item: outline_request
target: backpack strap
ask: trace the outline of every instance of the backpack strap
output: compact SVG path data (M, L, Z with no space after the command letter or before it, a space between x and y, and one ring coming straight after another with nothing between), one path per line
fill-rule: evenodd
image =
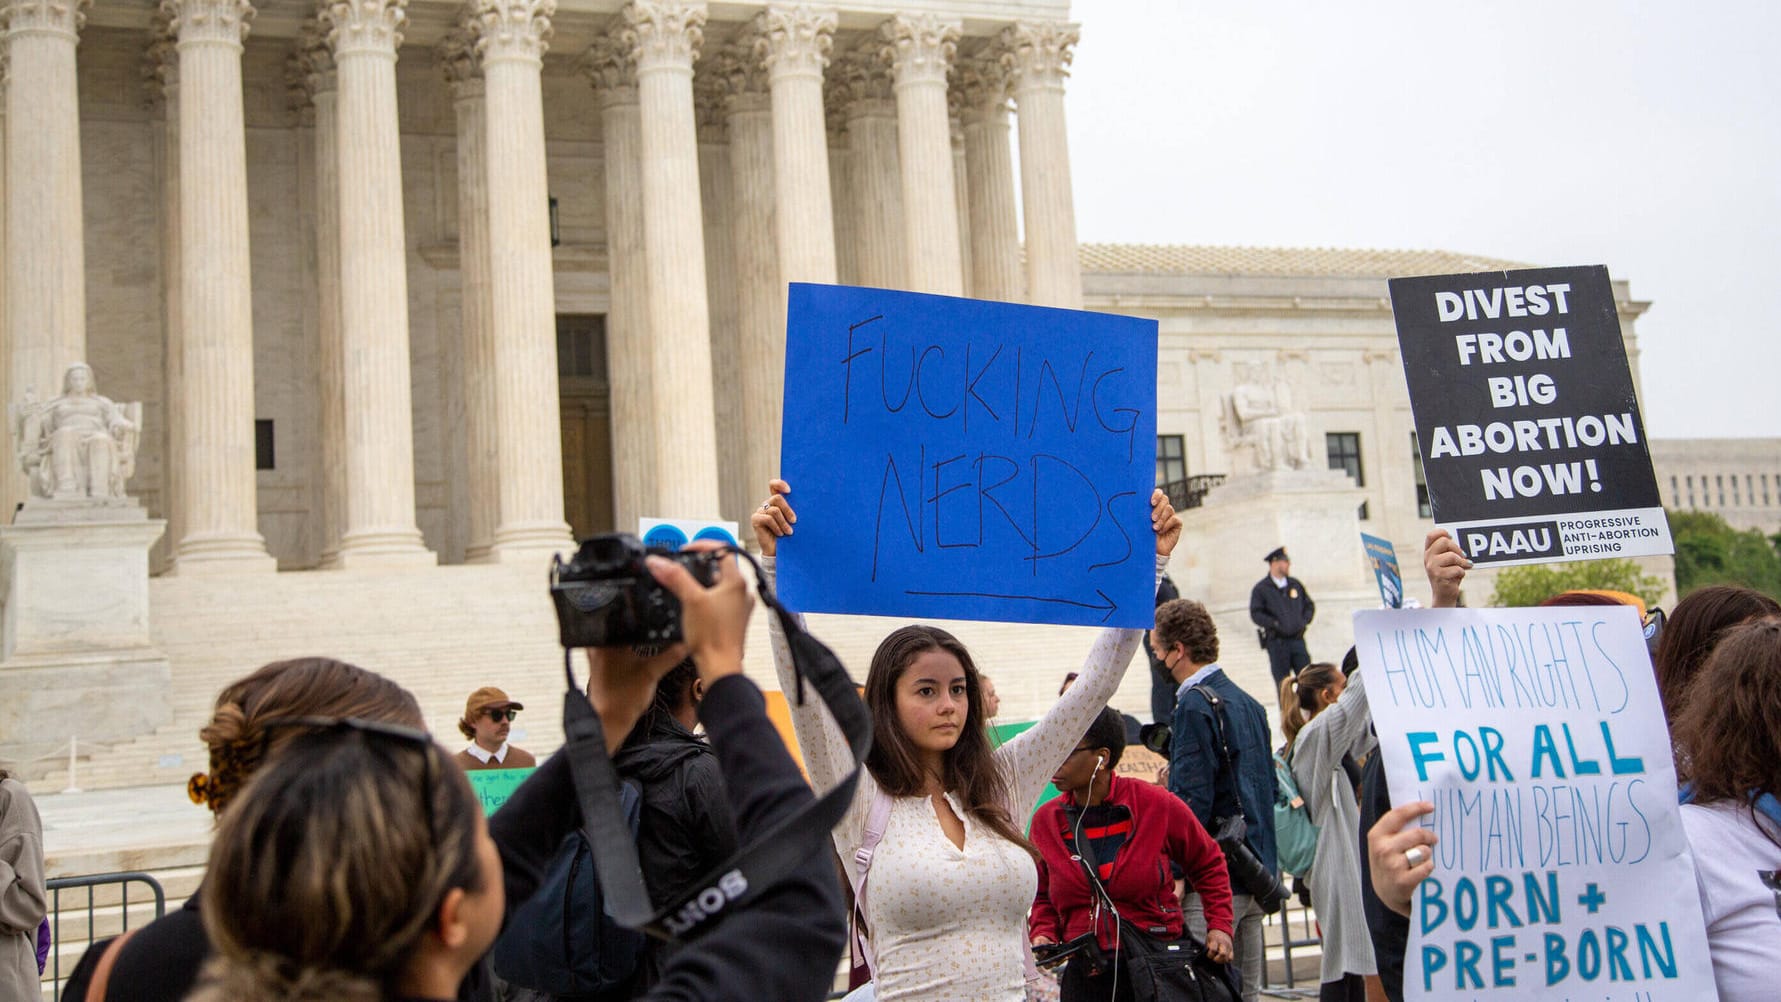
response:
M124 947L141 927L126 930L106 946L95 967L88 985L86 997L89 1002L105 1002L111 973Z
M854 910L852 916L852 930L855 948L871 973L875 976L875 957L870 944L865 923L865 904L869 871L874 852L885 834L894 798L879 786L867 815L861 843L854 852L855 868L848 871L854 894Z

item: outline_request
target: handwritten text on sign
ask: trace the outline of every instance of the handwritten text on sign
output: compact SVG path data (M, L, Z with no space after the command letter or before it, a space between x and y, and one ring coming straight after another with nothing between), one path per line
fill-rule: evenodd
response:
M1394 279L1389 284L1434 517L1475 562L1500 564L1670 553L1669 532L1651 465L1609 276L1601 266Z
M1434 874L1419 887L1413 909L1404 985L1406 998L1452 1000L1513 999L1665 1002L1713 997L1713 983L1691 859L1681 827L1669 740L1637 615L1626 606L1545 609L1389 610L1355 613L1356 639L1394 803L1428 800L1436 811L1422 820L1438 835Z
M871 289L793 284L789 297L782 465L800 521L779 548L778 584L788 605L801 611L1143 627L1152 621L1155 553L1148 508L1155 470L1156 323L1132 318Z

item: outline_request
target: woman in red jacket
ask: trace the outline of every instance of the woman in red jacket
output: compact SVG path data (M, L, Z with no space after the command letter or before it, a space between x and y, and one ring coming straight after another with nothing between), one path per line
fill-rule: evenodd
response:
M1032 821L1031 840L1041 853L1038 893L1029 919L1032 944L1067 942L1094 930L1107 963L1101 968L1086 954L1077 954L1065 968L1061 982L1062 1002L1122 1002L1131 998L1129 985L1116 975L1121 919L1158 940L1176 940L1184 934L1183 915L1171 864L1177 866L1203 900L1208 927L1206 951L1211 960L1224 964L1232 960L1232 908L1230 887L1223 853L1183 802L1160 786L1113 774L1126 745L1124 725L1117 711L1103 710L1051 780L1063 794L1041 806ZM1098 904L1083 863L1071 857L1091 854L1098 865L1098 879L1113 907ZM1077 847L1085 843L1092 853L1083 855Z

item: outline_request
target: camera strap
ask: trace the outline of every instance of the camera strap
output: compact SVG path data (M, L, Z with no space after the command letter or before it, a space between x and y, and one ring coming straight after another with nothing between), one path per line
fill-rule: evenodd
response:
M872 734L870 715L837 655L803 628L797 617L774 597L755 558L740 549L730 548L712 554L734 553L755 568L759 596L781 623L791 650L799 705L804 705L806 682L816 690L849 742L855 768L831 789L751 842L659 909L650 902L632 834L625 823L619 796L619 778L608 754L601 721L575 680L570 650L565 648L564 752L568 755L582 817L608 913L618 923L667 941L693 939L726 914L828 850L830 831L851 805Z

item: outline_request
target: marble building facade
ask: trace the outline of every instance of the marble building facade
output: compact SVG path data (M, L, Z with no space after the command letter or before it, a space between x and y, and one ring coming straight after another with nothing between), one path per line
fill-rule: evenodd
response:
M776 464L785 282L842 281L1064 306L1082 303L1061 96L1076 32L1064 1L708 5L680 0L472 0L467 4L375 0L62 4L25 0L7 4L5 382L14 399L50 388L67 362L89 358L111 396L145 402L145 428L133 493L169 525L154 566L173 573L525 560L646 514L735 517ZM22 498L22 481L9 471L7 499Z

